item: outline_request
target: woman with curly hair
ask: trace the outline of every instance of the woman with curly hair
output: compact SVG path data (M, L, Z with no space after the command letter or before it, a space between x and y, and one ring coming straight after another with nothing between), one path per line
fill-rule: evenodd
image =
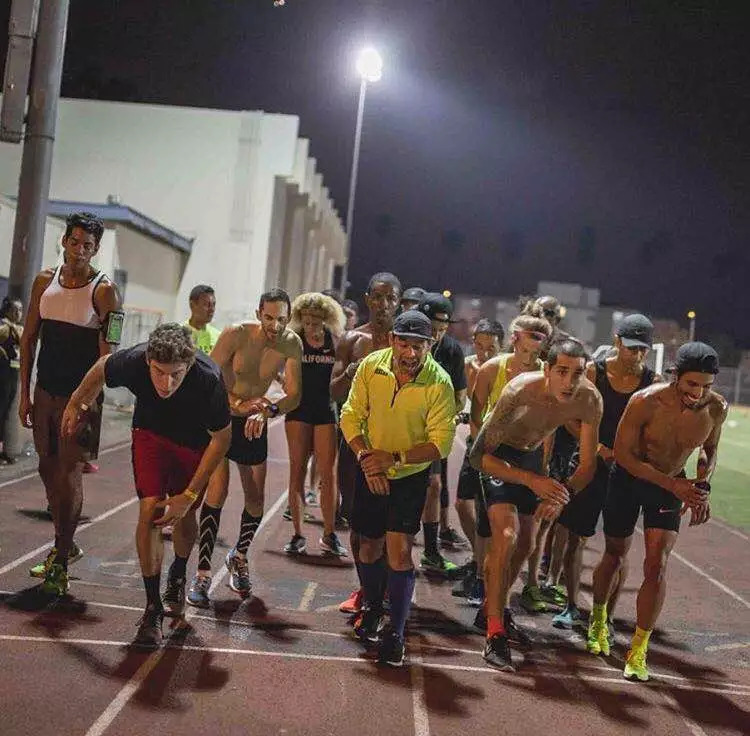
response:
M308 458L312 452L316 464L320 493L320 503L325 530L320 541L320 549L325 553L344 557L348 553L335 534L336 495L334 481L334 469L337 442L335 413L330 393L330 379L335 361L336 341L343 332L346 320L342 307L332 297L319 293L304 293L297 297L292 304L289 327L299 335L303 344L302 373L302 397L299 407L286 415L285 424L290 459L289 504L295 533L283 550L289 554L303 554L306 550L306 540L302 532L302 501Z

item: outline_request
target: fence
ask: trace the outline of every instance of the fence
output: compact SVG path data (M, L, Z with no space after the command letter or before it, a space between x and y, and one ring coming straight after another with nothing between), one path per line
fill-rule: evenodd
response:
M714 389L733 405L739 405L750 406L750 367L746 366L738 367L722 367L716 378Z

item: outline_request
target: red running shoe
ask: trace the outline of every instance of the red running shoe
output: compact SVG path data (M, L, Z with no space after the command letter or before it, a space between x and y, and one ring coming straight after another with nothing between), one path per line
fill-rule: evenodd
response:
M344 613L351 614L356 614L361 612L363 593L362 589L355 590L357 591L352 592L348 599L341 603L339 610Z
M93 463L86 461L83 466L82 472L88 474L97 473L99 470L99 466Z

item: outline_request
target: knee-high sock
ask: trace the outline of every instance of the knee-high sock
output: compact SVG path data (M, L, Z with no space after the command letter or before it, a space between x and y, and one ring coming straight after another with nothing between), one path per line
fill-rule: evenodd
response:
M365 603L372 607L378 607L382 606L383 597L387 575L386 558L382 557L373 563L368 563L360 562L359 568L364 592Z
M262 520L262 516L253 516L245 509L243 509L238 540L236 547L237 552L245 557L249 546L253 539Z
M210 506L204 502L201 510L199 532L199 554L198 571L210 572L211 568L211 560L218 532L221 514L222 509Z
M415 570L413 569L402 571L390 570L388 578L388 588L390 604L390 618L393 631L403 638L405 625L409 612L415 585Z

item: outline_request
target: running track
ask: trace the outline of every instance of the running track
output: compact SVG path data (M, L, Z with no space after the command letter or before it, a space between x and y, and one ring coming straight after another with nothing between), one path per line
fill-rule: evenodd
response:
M43 492L36 476L0 485L0 689L2 734L75 735L162 733L201 734L360 734L433 736L453 734L624 734L648 729L663 734L750 734L750 574L746 571L750 541L745 533L717 523L683 532L670 568L670 590L649 660L655 681L643 686L621 680L622 659L634 610L634 588L639 582L641 548L633 546L630 580L619 612L628 625L607 661L584 653L581 636L552 629L549 616L517 616L533 632L537 646L526 658L516 654L518 673L504 675L485 667L479 654L483 639L468 629L475 612L450 596L450 585L419 578L409 632L410 667L381 670L364 656L335 605L351 590L355 576L350 564L333 563L316 556L319 528L308 524L309 556L291 560L279 551L292 532L281 516L287 469L283 425L277 421L271 430L267 510L264 525L251 550L255 598L243 603L227 588L222 573L215 575L213 610L191 611L185 623L173 629L167 648L151 656L127 648L144 603L132 536L136 515L128 446L108 450L99 475L87 477L84 511L91 521L77 536L87 555L73 567L72 601L50 608L36 593L26 568L43 553L52 529L50 523L39 518ZM241 505L238 481L234 477L215 557L215 571L235 538ZM597 536L586 555L585 585L602 543ZM452 464L454 481L462 448L458 441Z

